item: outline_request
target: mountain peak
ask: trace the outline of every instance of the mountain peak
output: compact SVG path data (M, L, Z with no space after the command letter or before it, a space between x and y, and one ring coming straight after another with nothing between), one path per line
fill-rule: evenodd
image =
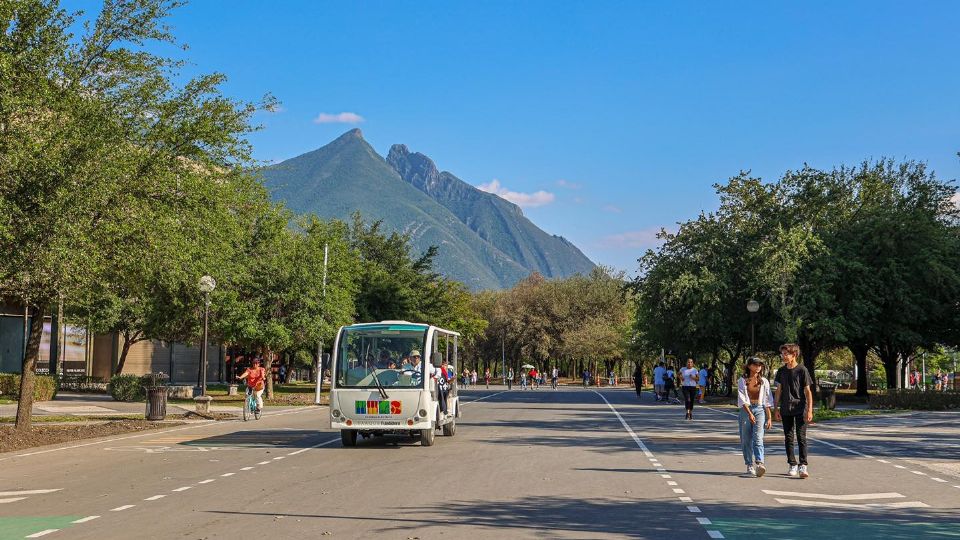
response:
M429 193L438 186L441 180L441 174L432 159L419 152L411 153L405 144L394 144L388 153L387 162L403 179L425 192Z
M356 139L363 140L363 134L360 128L353 128L340 136L337 140L341 140Z

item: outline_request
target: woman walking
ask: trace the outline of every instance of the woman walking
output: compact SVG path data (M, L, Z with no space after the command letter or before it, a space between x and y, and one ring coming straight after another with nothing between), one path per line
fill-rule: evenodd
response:
M749 359L745 367L743 375L738 382L738 392L739 422L742 452L748 475L762 477L766 471L764 464L764 430L772 427L771 407L773 406L773 398L770 390L769 381L763 376L764 364L760 358L753 357Z
M697 394L699 377L699 371L696 367L693 358L688 358L686 367L680 370L681 377L682 391L685 403L686 415L686 420L692 420L692 413Z

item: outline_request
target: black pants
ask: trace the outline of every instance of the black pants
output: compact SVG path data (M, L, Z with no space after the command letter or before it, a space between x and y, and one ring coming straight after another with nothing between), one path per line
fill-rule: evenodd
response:
M447 400L449 392L449 388L445 385L438 385L438 397L440 409L443 414L447 414Z
M788 463L792 466L798 464L794 451L795 437L796 442L799 447L799 465L807 465L807 455L806 424L803 413L798 415L782 415L782 422L785 435L785 444Z
M697 393L697 386L682 386L682 392L684 397L684 401L686 410L692 412L694 406L695 400Z

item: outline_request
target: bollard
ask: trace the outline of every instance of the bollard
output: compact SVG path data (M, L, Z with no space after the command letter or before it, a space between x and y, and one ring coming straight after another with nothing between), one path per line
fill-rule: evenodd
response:
M205 414L209 413L210 402L214 399L210 396L198 396L194 398L197 413Z

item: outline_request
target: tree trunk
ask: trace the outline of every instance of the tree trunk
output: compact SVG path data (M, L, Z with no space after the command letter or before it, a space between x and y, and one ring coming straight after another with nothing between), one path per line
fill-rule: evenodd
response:
M43 317L47 308L46 304L35 307L33 317L30 322L29 337L22 365L20 388L15 428L20 431L30 431L32 418L32 411L36 363L39 356L39 350L43 329Z
M816 360L822 350L820 348L809 343L806 346L801 348L801 354L803 363L811 378L811 389L815 397L819 395L819 385L817 384L816 367Z
M896 348L888 345L879 345L876 350L885 368L886 380L888 389L897 389L898 370L897 363L899 352Z
M270 349L266 347L264 357L264 365L266 373L266 390L267 398L273 400L273 377L272 373L273 355Z
M114 375L122 374L127 356L130 349L132 345L136 343L139 339L135 338L131 338L124 334L124 342L122 346L116 369L115 370Z
M856 386L857 384L856 396L864 397L868 396L868 389L869 379L867 369L867 360L870 349L869 345L859 344L852 344L847 346L854 356L857 369L857 377Z

